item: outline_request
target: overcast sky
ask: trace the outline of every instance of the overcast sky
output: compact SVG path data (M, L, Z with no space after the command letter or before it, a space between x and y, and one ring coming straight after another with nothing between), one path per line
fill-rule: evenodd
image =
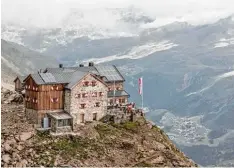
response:
M88 0L1 0L2 4L2 24L13 23L41 27L45 28L52 27L61 27L68 18L69 14L72 10L77 10L82 11L85 19L81 23L94 24L101 26L116 26L116 22L119 18L114 14L106 10L108 8L127 8L131 6L138 8L147 15L155 19L155 22L148 25L141 25L145 27L155 27L176 21L186 21L192 24L201 24L213 22L233 14L234 10L234 0L92 0L94 1ZM74 18L74 22L80 22Z

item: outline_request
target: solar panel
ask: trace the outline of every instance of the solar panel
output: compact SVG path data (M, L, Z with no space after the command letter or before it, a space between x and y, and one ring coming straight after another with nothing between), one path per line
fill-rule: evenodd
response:
M109 81L114 81L123 80L123 78L121 76L113 66L96 66L97 69L101 76L105 76Z
M56 83L55 77L50 73L40 73L41 78L43 79L45 83Z

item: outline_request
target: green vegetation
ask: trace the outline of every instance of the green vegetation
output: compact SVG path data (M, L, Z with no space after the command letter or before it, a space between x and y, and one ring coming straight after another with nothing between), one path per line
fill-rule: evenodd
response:
M142 162L137 164L133 167L151 167L154 166L150 164L145 162Z

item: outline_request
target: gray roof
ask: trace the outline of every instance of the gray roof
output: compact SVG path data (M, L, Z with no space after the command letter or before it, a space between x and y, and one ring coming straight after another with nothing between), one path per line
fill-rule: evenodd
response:
M69 89L71 89L76 83L77 85L77 82L81 80L87 73L88 75L88 72L83 72L77 71L73 73L73 76L72 74L69 84L65 87Z
M58 120L63 119L70 119L73 117L71 115L65 112L50 112L52 113L47 113L48 115Z
M41 85L41 84L45 84L45 83L39 74L40 73L34 73L36 74L31 74L32 77L36 84Z
M123 81L124 79L123 77L118 70L114 65L110 66L111 65L97 65L96 68L100 75L101 76L105 76L107 80L107 82L110 81Z
M114 96L114 91L108 91L108 97L113 97L116 96L114 97L127 96L129 97L130 95L124 90L117 90L116 89L115 94Z
M105 77L106 78L104 78L106 82L117 81L122 81L126 80L124 78L116 67L117 66L111 65L96 65L92 66L76 67L71 67L53 68L47 68L45 71L45 72L50 73L59 73L72 72L79 71L84 72L88 72Z
M17 76L21 83L23 83L24 79L25 79L29 76L27 75L23 75L25 76ZM16 77L16 79L17 79L17 78Z

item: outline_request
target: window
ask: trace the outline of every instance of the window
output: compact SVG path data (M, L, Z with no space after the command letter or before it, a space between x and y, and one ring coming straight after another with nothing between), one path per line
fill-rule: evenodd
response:
M93 92L92 95L92 97L97 97L97 92Z
M83 109L85 108L86 104L84 103L82 104L80 104L80 108Z
M125 103L125 98L123 98L122 101L122 103Z
M37 103L38 102L37 98L34 98L32 99L33 103Z
M76 94L75 96L76 98L80 98L81 96L81 94Z
M84 98L88 97L88 94L87 93L83 93L82 96Z
M25 99L25 101L29 102L30 101L30 97L28 95Z
M51 90L58 90L59 89L58 86L51 86Z
M81 123L84 123L84 114L82 114L80 115L81 121Z
M104 93L103 92L99 92L99 95L100 97L104 95Z
M71 124L70 119L65 119L61 120L58 120L58 127L70 126Z
M117 87L116 90L120 90L120 87Z
M96 121L97 119L97 113L93 113L93 120Z
M58 98L51 98L51 102L53 103L57 103L58 102Z
M97 81L92 81L92 85L93 87L97 85L96 82Z
M111 88L109 86L108 90L111 91Z
M100 102L96 102L95 105L95 107L100 107Z
M88 85L89 87L89 82L87 81L86 80L83 84L83 86L87 87Z

